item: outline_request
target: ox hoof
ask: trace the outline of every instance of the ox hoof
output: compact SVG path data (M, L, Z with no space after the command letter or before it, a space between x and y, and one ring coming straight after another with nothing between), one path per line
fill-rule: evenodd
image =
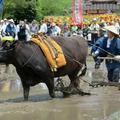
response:
M79 91L79 95L83 96L86 95L91 95L91 93L84 92L80 90Z
M55 98L55 94L54 93L50 93L50 97L53 98Z
M120 91L120 87L118 87L119 92Z
M65 87L67 88L63 88L65 89L61 92L63 92L63 96L66 97L70 97L68 96L73 95L78 94L78 90L77 89L72 87L73 88L69 87Z
M63 97L66 98L70 96L70 93L66 92L63 92Z

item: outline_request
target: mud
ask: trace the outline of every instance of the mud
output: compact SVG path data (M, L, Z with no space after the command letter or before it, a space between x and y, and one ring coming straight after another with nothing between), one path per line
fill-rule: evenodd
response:
M21 83L19 82L19 78L18 76L14 74L14 68L12 68L11 76L10 74L11 79L6 77L6 81L0 81L0 120L28 120L26 119L33 120L120 120L120 92L117 87L102 87L94 88L90 87L87 83L84 83L81 79L81 88L85 91L90 92L93 94L90 96L83 96L75 95L68 98L63 98L61 93L59 92L56 93L56 97L55 99L51 99L48 94L48 92L46 88L47 87L42 85L44 84L40 84L32 88L31 88L29 101L24 103L23 98ZM102 64L100 69L96 71L94 69L94 64L91 58L88 58L88 71L86 75L83 79L88 81L89 82L96 80L101 80L101 81L105 80L106 82L106 71L105 66L106 65ZM68 80L67 76L63 79ZM3 68L3 72L4 74L4 70Z

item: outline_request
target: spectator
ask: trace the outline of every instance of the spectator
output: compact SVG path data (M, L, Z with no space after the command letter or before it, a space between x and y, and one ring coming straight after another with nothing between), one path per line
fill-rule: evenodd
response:
M39 32L42 33L46 34L48 30L47 28L47 24L45 20L44 22L42 19Z
M4 21L2 19L0 22L0 38L2 35L3 27Z
M92 39L91 43L94 44L98 38L99 29L99 25L97 24L97 20L98 19L94 18L92 23L90 27L91 33L91 41Z
M92 47L91 52L92 55L95 62L95 69L98 69L99 68L102 61L103 60L101 60L97 58L99 56L97 55L102 56L100 55L99 54L99 53L101 49L100 48L102 47L103 41L105 38L104 34L102 33L104 33L104 29L101 29L99 33L99 37L100 36L97 41L96 41Z
M36 19L35 21L34 19L30 25L30 30L31 34L36 34L38 31L38 27Z
M57 25L59 24L52 23L52 36L59 36L61 34L61 30L59 26Z
M17 30L18 40L25 41L27 41L26 28L25 22L24 21L20 21L18 25L17 26Z
M75 22L71 28L72 34L76 34L78 29L77 24L76 26Z
M6 27L6 28L5 32L7 36L12 36L14 39L16 35L16 27L12 18L11 20L10 18L9 23Z
M8 21L5 17L4 22L2 28L2 36L4 36L5 35L5 31L8 24Z
M50 21L48 21L47 24L47 34L49 37L52 33L52 26Z

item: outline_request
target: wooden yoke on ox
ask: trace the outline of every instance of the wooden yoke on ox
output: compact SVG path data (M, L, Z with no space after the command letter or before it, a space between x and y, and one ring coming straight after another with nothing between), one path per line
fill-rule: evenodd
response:
M65 57L61 48L57 43L57 42L50 37L49 37L39 34L36 35L33 35L32 40L32 41L38 45L39 45L43 52L52 70L53 71L57 71L57 69L67 64L66 63Z

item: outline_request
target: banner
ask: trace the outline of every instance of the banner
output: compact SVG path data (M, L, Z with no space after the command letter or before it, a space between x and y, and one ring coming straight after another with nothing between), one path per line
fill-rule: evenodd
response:
M75 23L80 24L84 23L83 22L82 9L82 0L73 0L73 14Z

